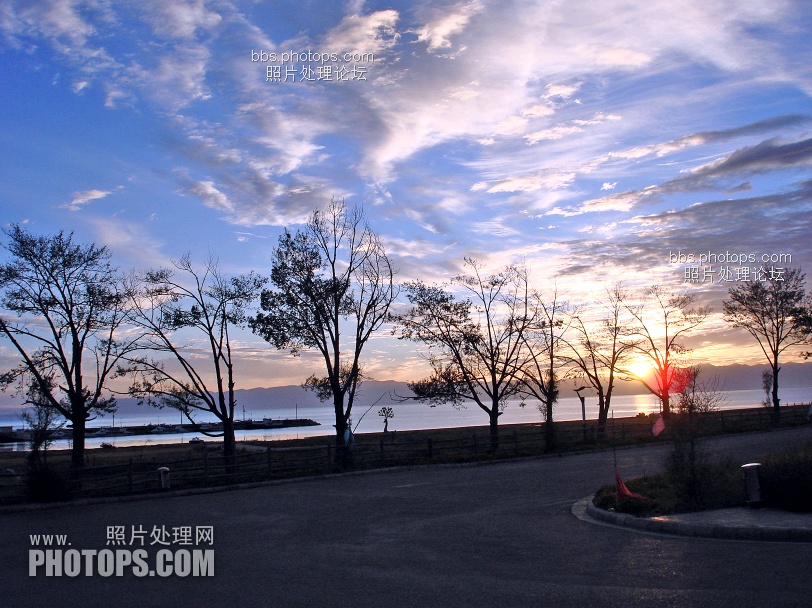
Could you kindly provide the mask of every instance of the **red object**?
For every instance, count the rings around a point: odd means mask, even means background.
[[[658,436],[665,428],[665,423],[664,419],[661,415],[655,423],[652,428],[653,435]]]
[[[616,470],[616,477],[617,495],[618,499],[634,498],[646,500],[646,498],[639,494],[630,491],[621,478],[618,472]]]

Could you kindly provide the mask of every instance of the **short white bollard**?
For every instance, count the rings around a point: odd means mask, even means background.
[[[747,495],[747,506],[751,508],[756,508],[760,507],[762,503],[758,473],[761,463],[749,463],[740,467],[744,470],[745,484]]]
[[[170,469],[167,467],[160,467],[158,470],[160,478],[161,489],[166,490],[170,489]]]

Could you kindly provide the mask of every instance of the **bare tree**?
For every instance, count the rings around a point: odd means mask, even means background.
[[[710,308],[691,308],[697,297],[693,294],[669,294],[660,286],[654,285],[645,290],[646,301],[640,305],[634,306],[627,303],[625,306],[638,325],[633,329],[641,338],[633,349],[650,360],[654,369],[654,378],[652,383],[644,378],[630,374],[661,401],[663,415],[667,417],[670,413],[670,399],[681,357],[690,351],[680,342],[685,335],[702,324],[710,313]]]
[[[326,376],[312,376],[302,385],[316,392],[322,401],[332,400],[335,414],[336,444],[341,447],[358,388],[364,379],[361,355],[370,338],[387,321],[390,306],[399,293],[394,281],[395,271],[378,237],[367,224],[363,209],[356,207],[349,210],[342,200],[333,200],[326,210],[313,213],[304,230],[295,234],[285,231],[273,255],[271,278],[274,290],[262,290],[261,311],[249,321],[252,330],[279,349],[288,349],[297,356],[302,348],[315,348],[324,360]]]
[[[718,376],[702,381],[703,368],[695,365],[689,365],[676,370],[673,389],[677,397],[676,408],[677,416],[672,416],[669,427],[674,444],[674,448],[670,456],[670,467],[672,475],[683,483],[688,497],[694,504],[701,506],[707,482],[707,475],[703,466],[706,456],[697,440],[699,431],[696,421],[696,414],[712,412],[727,401],[728,397],[719,384]]]
[[[132,289],[131,322],[144,330],[144,335],[139,344],[142,351],[150,351],[169,360],[165,363],[148,355],[130,356],[117,373],[132,376],[131,394],[154,405],[171,407],[182,412],[190,422],[195,423],[194,412],[210,412],[221,422],[225,461],[230,465],[236,452],[234,428],[235,400],[235,361],[231,332],[247,322],[246,310],[257,297],[266,280],[252,273],[230,277],[223,276],[214,259],[208,260],[202,270],[195,269],[188,254],[173,263],[175,269],[151,270],[137,281],[141,289]],[[200,342],[184,341],[190,333],[200,338]]]
[[[536,399],[545,424],[545,449],[551,451],[555,449],[556,442],[554,420],[554,407],[558,400],[560,389],[561,369],[566,363],[562,350],[565,344],[564,336],[572,321],[568,303],[560,301],[557,288],[548,302],[537,291],[530,295],[530,310],[527,315],[531,322],[529,326],[521,335],[522,344],[521,357],[517,372],[518,390],[523,396]]]
[[[433,371],[428,378],[409,384],[417,399],[437,403],[449,403],[461,408],[465,402],[472,401],[488,415],[492,450],[498,449],[498,419],[505,407],[507,399],[517,394],[519,388],[516,375],[520,368],[524,338],[533,321],[528,303],[527,282],[525,273],[511,266],[499,273],[488,275],[482,273],[482,264],[466,257],[465,264],[471,273],[455,277],[451,284],[461,286],[469,298],[461,301],[443,287],[428,286],[419,281],[406,284],[407,298],[414,307],[398,317],[401,328],[401,338],[421,342],[429,347],[428,359]]]
[[[805,295],[805,276],[800,269],[787,269],[783,274],[765,282],[751,281],[740,283],[730,288],[728,293],[729,299],[723,303],[725,319],[736,327],[743,328],[755,338],[769,363],[772,376],[772,404],[776,422],[780,420],[778,376],[781,368],[779,362],[780,355],[790,347],[803,344],[809,334],[807,323],[809,312],[809,299]]]
[[[606,290],[605,313],[596,326],[588,324],[577,310],[573,317],[572,328],[575,335],[575,343],[569,342],[570,352],[567,358],[574,365],[582,379],[597,392],[599,409],[598,418],[599,433],[603,433],[606,426],[614,389],[618,380],[626,380],[628,375],[623,369],[638,342],[630,335],[624,315],[625,309],[624,303],[628,298],[622,284],[618,283]]]
[[[72,424],[72,469],[77,476],[83,465],[87,421],[115,409],[115,400],[106,387],[120,359],[134,347],[135,336],[124,331],[128,301],[117,272],[110,264],[111,255],[107,248],[75,243],[72,235],[61,232],[52,236],[34,236],[15,224],[5,231],[10,240],[6,247],[12,258],[0,267],[0,307],[17,318],[0,317],[0,333],[6,337],[22,360],[18,366],[0,376],[3,389],[15,384],[23,391],[36,390],[41,405],[57,412]]]
[[[697,365],[691,365],[678,370],[676,374],[675,388],[677,395],[677,413],[692,415],[696,413],[705,413],[715,411],[729,399],[724,392],[717,376],[707,380],[699,380],[703,373],[702,367]]]

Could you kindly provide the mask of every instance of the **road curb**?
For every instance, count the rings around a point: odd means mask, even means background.
[[[782,542],[812,542],[812,529],[775,527],[744,526],[679,522],[656,518],[640,518],[630,515],[601,509],[593,505],[592,496],[585,498],[585,512],[591,519],[616,526],[644,532],[691,537],[719,539]]]

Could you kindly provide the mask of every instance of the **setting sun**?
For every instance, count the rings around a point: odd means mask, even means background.
[[[640,360],[635,360],[629,363],[627,367],[628,371],[636,377],[644,378],[650,374],[652,370],[652,366],[650,361],[642,359],[638,359]]]

